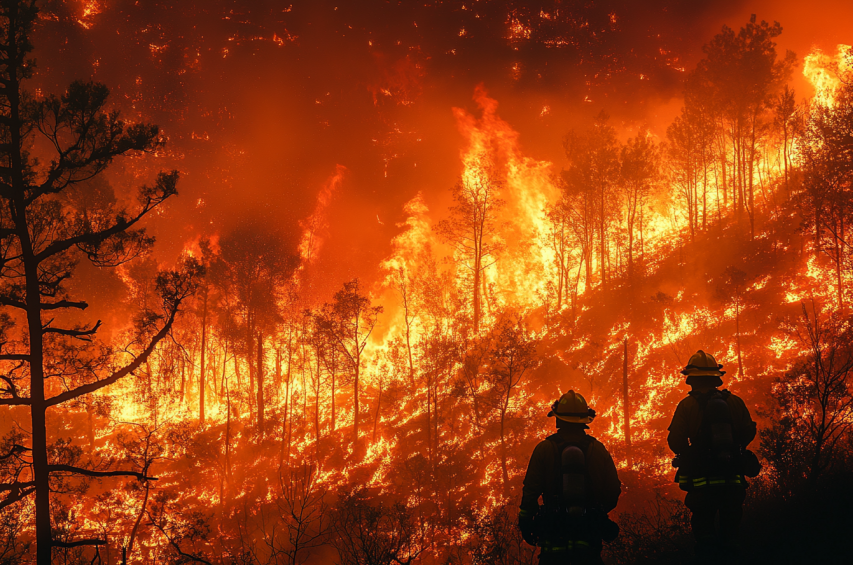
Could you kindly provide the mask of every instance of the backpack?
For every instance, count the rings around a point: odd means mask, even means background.
[[[715,390],[707,394],[696,394],[692,396],[699,402],[702,417],[695,443],[699,465],[706,474],[723,475],[737,472],[741,456],[739,443],[735,437],[731,410],[727,401],[731,394],[728,390],[719,391]]]
[[[589,505],[589,477],[587,465],[589,447],[594,439],[586,434],[579,441],[568,441],[556,434],[547,438],[554,448],[554,456],[555,466],[552,479],[552,499],[549,501],[554,510],[571,516],[580,517],[584,515]]]

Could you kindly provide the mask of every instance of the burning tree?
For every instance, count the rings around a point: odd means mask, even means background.
[[[357,278],[344,285],[344,288],[336,293],[333,302],[324,306],[318,324],[321,332],[325,333],[350,366],[353,379],[353,439],[354,445],[358,440],[359,414],[359,398],[364,352],[371,334],[376,324],[378,316],[384,309],[380,306],[372,306],[368,297],[364,295]]]
[[[280,235],[253,224],[245,223],[224,237],[220,243],[221,250],[220,257],[216,270],[235,303],[235,310],[239,318],[233,322],[243,338],[243,351],[248,369],[250,386],[254,391],[258,433],[263,437],[265,430],[265,385],[263,348],[265,341],[273,332],[280,317],[277,293],[292,274],[295,266],[293,255],[288,252]]]
[[[639,231],[640,247],[641,255],[643,250],[643,243],[642,236],[646,210],[652,189],[659,179],[660,158],[658,149],[648,134],[640,133],[634,138],[628,140],[621,150],[621,182],[625,208],[625,224],[628,238],[627,247],[627,274],[629,282],[634,280],[634,250],[637,229]]]
[[[107,110],[108,88],[98,83],[74,82],[62,96],[33,97],[22,85],[33,73],[30,37],[38,11],[34,1],[5,1],[0,4],[0,75],[2,110],[0,117],[0,201],[3,205],[0,214],[0,305],[11,313],[4,313],[5,342],[0,359],[5,366],[2,405],[27,407],[32,427],[28,446],[15,442],[10,449],[22,466],[12,481],[0,487],[7,494],[0,504],[2,509],[34,495],[37,563],[49,565],[53,549],[105,544],[101,539],[55,540],[51,522],[51,491],[59,476],[86,477],[128,476],[149,482],[146,470],[96,470],[78,466],[79,452],[64,442],[50,444],[46,424],[47,411],[89,395],[135,372],[147,360],[159,342],[169,334],[184,299],[192,293],[199,265],[188,259],[182,272],[160,272],[155,282],[163,312],[144,311],[138,321],[136,337],[123,351],[89,347],[102,323],[85,324],[68,311],[84,311],[87,302],[70,297],[68,283],[82,257],[100,267],[115,267],[144,253],[155,241],[137,224],[176,192],[177,172],[161,173],[153,185],[139,188],[136,206],[126,208],[94,191],[92,183],[117,156],[155,151],[163,145],[156,125],[124,123],[117,111]]]
[[[508,419],[511,415],[511,404],[514,395],[520,387],[525,374],[537,364],[536,349],[536,341],[530,337],[520,318],[512,315],[503,315],[495,325],[489,337],[489,351],[485,378],[490,388],[487,396],[491,407],[497,411],[499,427],[501,468],[504,491],[508,494],[509,483],[507,433]]]
[[[502,247],[497,238],[497,215],[504,202],[500,197],[502,183],[497,176],[497,172],[486,156],[480,156],[459,182],[454,185],[452,193],[455,204],[450,210],[452,215],[438,224],[438,232],[447,241],[453,245],[461,265],[471,273],[470,293],[473,311],[473,325],[475,333],[479,332],[482,314],[482,299],[486,297],[484,271],[495,263],[497,254]]]
[[[609,116],[602,111],[596,118],[593,127],[583,134],[572,132],[564,139],[564,148],[571,165],[562,175],[564,193],[575,205],[576,211],[573,215],[578,223],[578,230],[582,235],[587,287],[591,286],[592,276],[592,259],[597,237],[601,289],[607,288],[609,253],[608,248],[611,224],[616,213],[611,204],[612,197],[619,171],[618,147],[613,128],[608,124]]]
[[[760,158],[760,142],[769,129],[765,126],[773,119],[768,115],[773,103],[773,98],[790,75],[795,55],[789,51],[780,61],[777,57],[775,39],[783,32],[780,23],[757,22],[753,14],[748,24],[737,32],[726,26],[703,48],[706,56],[691,74],[688,84],[694,96],[687,96],[686,114],[708,117],[715,125],[721,179],[724,196],[727,200],[728,180],[732,176],[731,192],[737,217],[740,222],[745,211],[749,220],[750,237],[755,238],[756,205],[754,185],[756,164]]]
[[[853,210],[853,132],[853,71],[840,74],[841,86],[837,91],[834,104],[816,104],[810,109],[802,138],[802,148],[799,158],[803,171],[803,191],[798,200],[805,222],[813,236],[815,254],[825,253],[832,263],[835,273],[838,307],[844,310],[845,273],[850,267],[850,216]]]

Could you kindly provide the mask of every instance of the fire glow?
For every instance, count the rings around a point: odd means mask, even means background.
[[[753,107],[752,146],[740,116],[691,114],[689,57],[657,38],[644,47],[659,67],[641,72],[597,44],[631,23],[614,11],[577,15],[558,6],[493,15],[477,1],[453,10],[457,19],[434,49],[409,43],[427,18],[389,34],[346,23],[339,32],[373,51],[352,65],[371,69],[369,77],[357,79],[361,108],[350,111],[332,82],[315,76],[309,95],[278,85],[282,96],[241,90],[239,96],[273,118],[255,117],[231,139],[225,126],[243,116],[224,95],[187,103],[179,86],[134,75],[113,92],[130,122],[175,118],[160,125],[165,145],[121,163],[102,184],[85,185],[93,198],[122,199],[127,188],[148,180],[155,167],[188,165],[189,205],[158,210],[149,222],[170,248],[124,262],[97,289],[120,306],[97,312],[113,326],[94,343],[111,351],[114,366],[130,363],[139,353],[138,312],[150,312],[156,301],[156,272],[192,257],[204,269],[201,282],[166,337],[130,376],[56,410],[51,450],[104,469],[121,464],[157,480],[86,481],[56,494],[55,528],[69,539],[107,539],[96,555],[106,563],[151,563],[193,555],[209,563],[330,563],[329,537],[341,515],[336,503],[355,493],[398,513],[391,528],[401,537],[394,559],[446,563],[484,534],[472,526],[514,505],[531,446],[548,431],[547,405],[569,387],[583,393],[599,411],[592,432],[611,448],[627,484],[640,485],[624,505],[633,510],[655,493],[674,493],[664,432],[684,379],[677,371],[696,348],[711,347],[726,366],[728,385],[761,406],[773,380],[808,352],[779,319],[806,308],[836,317],[848,311],[853,273],[840,227],[794,229],[807,163],[820,147],[806,145],[806,129],[835,108],[853,74],[853,48],[842,44],[830,55],[815,48],[800,61],[810,92],[787,96],[795,62]],[[206,72],[250,76],[257,68],[235,69],[228,61],[256,48],[280,63],[315,31],[286,26],[297,5],[270,16],[267,23],[233,9],[215,18],[230,25],[225,48],[202,36],[170,37],[163,21],[138,29],[137,46],[155,68],[181,59],[181,77]],[[431,90],[433,56],[449,66],[486,33],[485,18],[497,27],[494,36],[508,51],[498,74],[507,84],[473,81],[439,101],[440,109],[419,123],[411,117]],[[665,125],[608,110],[610,79],[655,83],[664,72],[686,86],[682,114]],[[579,49],[571,111],[549,87],[529,99],[523,115],[512,84],[534,85],[550,72],[524,50],[535,44],[543,50]],[[44,24],[69,18],[86,34],[117,22],[109,2],[68,2],[71,15],[44,12]],[[287,103],[310,98],[312,146],[274,120],[306,128]],[[338,122],[355,123],[364,107],[375,113],[367,134],[338,140]],[[552,128],[565,128],[561,152],[527,140],[533,127],[556,146]],[[15,412],[1,423],[10,439],[22,413]],[[101,275],[85,272],[81,290],[98,286]],[[54,78],[47,69],[35,79],[46,92]],[[264,176],[254,168],[261,157],[275,174]],[[790,250],[801,250],[794,265],[778,259]],[[440,120],[455,140],[436,140]],[[424,162],[446,166],[419,177]],[[32,527],[20,525],[20,539],[33,540]],[[56,381],[50,394],[61,395],[70,385]],[[311,173],[289,174],[303,159]],[[247,152],[241,135],[264,148]],[[355,194],[366,176],[375,187]],[[365,251],[366,234],[382,242]],[[333,158],[309,154],[326,146]],[[607,170],[607,186],[591,189]],[[724,262],[710,267],[717,251]]]

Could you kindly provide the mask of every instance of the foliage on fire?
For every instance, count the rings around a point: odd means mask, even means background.
[[[171,264],[152,255],[154,239],[143,226],[177,197],[178,171],[155,173],[133,194],[109,172],[122,161],[138,163],[165,151],[166,137],[158,127],[121,118],[105,85],[79,81],[57,95],[29,91],[33,27],[41,17],[34,1],[4,0],[0,2],[0,499],[0,563],[138,563],[411,565],[441,563],[527,565],[537,556],[515,527],[521,482],[532,446],[549,433],[548,406],[570,388],[581,392],[598,411],[591,433],[608,445],[625,490],[614,514],[623,534],[604,549],[607,563],[680,562],[690,549],[688,516],[678,494],[664,438],[672,410],[685,393],[681,368],[698,348],[729,366],[725,383],[756,408],[764,472],[750,485],[746,533],[779,544],[772,550],[745,541],[744,552],[757,563],[805,559],[813,549],[785,538],[789,502],[812,517],[807,536],[823,539],[824,511],[853,500],[849,482],[853,451],[853,347],[851,337],[853,182],[853,47],[808,54],[801,66],[815,93],[804,98],[790,87],[799,59],[776,51],[782,26],[751,18],[739,31],[725,27],[708,42],[697,65],[683,76],[683,106],[661,139],[644,127],[629,129],[602,110],[564,134],[562,166],[529,156],[485,85],[474,89],[475,112],[455,107],[451,113],[465,142],[457,180],[447,188],[447,209],[431,209],[423,193],[410,200],[375,281],[343,278],[329,294],[319,282],[332,276],[317,267],[328,233],[327,210],[351,173],[339,164],[320,190],[313,213],[298,225],[297,244],[277,219],[262,215],[217,234],[192,234]],[[122,288],[114,316],[104,323],[87,317],[83,292],[110,276]],[[512,9],[506,19],[506,45],[518,46],[534,35],[524,13]],[[86,1],[80,24],[85,30],[104,3]],[[563,16],[542,10],[543,23]],[[601,25],[617,26],[614,12]]]

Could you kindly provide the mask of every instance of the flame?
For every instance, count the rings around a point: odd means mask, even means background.
[[[853,49],[850,45],[838,44],[835,56],[828,55],[817,48],[804,58],[803,73],[815,90],[813,102],[821,106],[834,107],[836,90],[842,85],[842,77],[849,76],[853,69]]]
[[[302,236],[298,247],[300,255],[302,268],[315,262],[323,244],[324,238],[324,231],[328,228],[326,216],[326,212],[335,191],[340,187],[347,169],[341,165],[337,165],[335,173],[325,182],[318,194],[314,211],[309,217],[300,223],[302,230]]]

